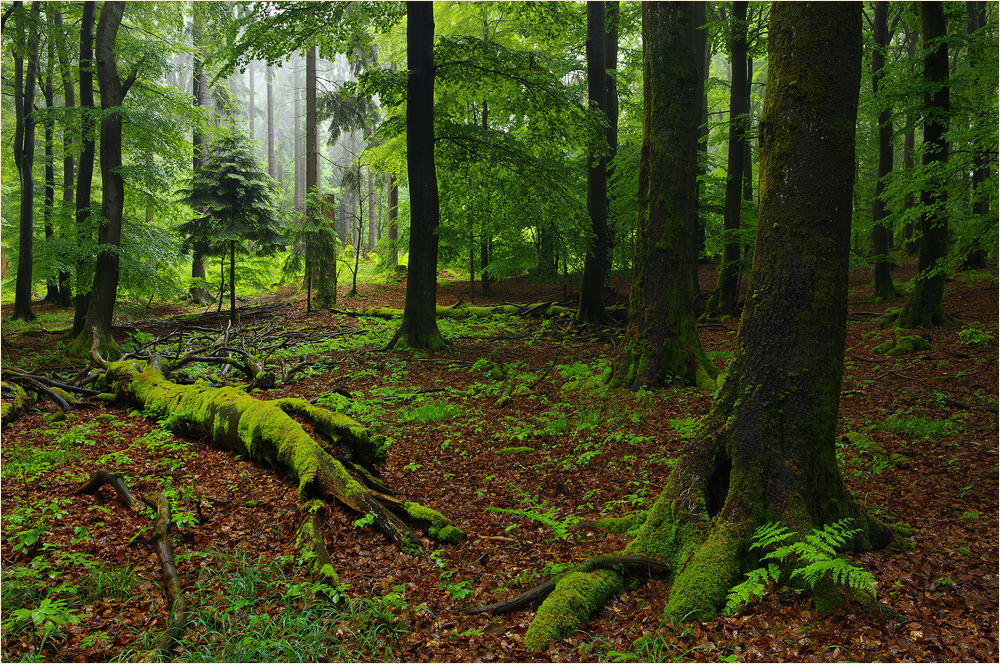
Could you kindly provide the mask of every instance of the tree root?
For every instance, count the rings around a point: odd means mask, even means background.
[[[167,628],[161,637],[157,649],[159,656],[167,656],[169,652],[178,642],[183,632],[186,619],[186,603],[182,594],[180,580],[173,554],[168,539],[168,531],[171,518],[171,508],[168,500],[158,492],[139,493],[138,497],[129,490],[120,476],[102,468],[92,475],[90,479],[75,490],[72,495],[93,494],[105,484],[110,484],[123,502],[133,511],[141,511],[144,504],[156,510],[157,515],[154,521],[152,531],[153,535],[152,544],[161,563],[164,592],[168,611]]]
[[[296,548],[308,559],[311,576],[314,582],[326,584],[335,591],[340,585],[339,578],[334,568],[332,559],[325,545],[318,509],[324,505],[319,501],[310,501],[300,506],[300,510],[306,513],[296,535]],[[320,592],[327,600],[336,602],[340,599],[334,591],[333,595],[325,591]]]
[[[660,561],[641,555],[626,556],[620,555],[601,555],[588,560],[570,571],[575,572],[588,573],[600,569],[612,569],[622,572],[628,569],[630,574],[637,575],[643,572],[650,576],[665,573],[670,570],[670,566]],[[557,580],[550,579],[527,591],[515,597],[488,605],[466,609],[464,613],[469,615],[483,613],[490,613],[494,615],[500,615],[518,610],[535,601],[546,597],[556,588]]]

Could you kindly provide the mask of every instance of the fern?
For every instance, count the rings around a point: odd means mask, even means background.
[[[555,507],[550,507],[547,511],[543,512],[538,509],[513,509],[494,507],[486,507],[488,511],[519,515],[539,522],[549,527],[558,539],[568,539],[571,533],[571,528],[580,521],[581,517],[571,514],[563,521],[559,521],[556,517],[557,511]]]
[[[800,582],[810,589],[815,589],[817,583],[828,576],[837,585],[863,592],[874,598],[876,594],[876,581],[871,573],[851,563],[836,553],[860,530],[848,528],[851,519],[845,519],[806,534],[800,539],[792,539],[796,535],[786,527],[774,523],[766,524],[756,529],[749,550],[774,548],[762,556],[763,566],[747,573],[745,581],[732,588],[728,593],[724,614],[734,614],[745,604],[761,598],[766,589],[780,580],[782,566],[788,561],[794,566],[788,575],[790,580]]]

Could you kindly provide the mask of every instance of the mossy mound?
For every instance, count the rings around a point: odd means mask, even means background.
[[[895,339],[891,339],[874,348],[873,352],[878,353],[882,353],[889,356],[898,356],[931,349],[933,346],[930,341],[921,336],[901,336]]]

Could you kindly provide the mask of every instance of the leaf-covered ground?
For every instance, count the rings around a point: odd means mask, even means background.
[[[943,660],[996,661],[998,637],[997,270],[992,268],[947,282],[944,306],[967,325],[929,331],[933,349],[891,358],[873,350],[894,335],[872,321],[887,305],[861,302],[871,294],[871,270],[852,272],[850,313],[839,448],[844,479],[860,501],[881,518],[911,524],[913,551],[894,549],[864,554],[856,560],[877,577],[880,611],[870,613],[851,603],[833,615],[819,615],[808,601],[779,588],[734,616],[667,626],[659,623],[671,586],[657,578],[612,601],[583,631],[539,654],[523,650],[524,633],[536,607],[499,617],[463,615],[462,609],[519,594],[568,564],[623,548],[629,537],[587,527],[587,521],[650,507],[666,479],[673,460],[710,406],[711,395],[687,387],[640,394],[580,390],[582,380],[600,375],[615,355],[619,330],[582,330],[566,321],[510,318],[440,323],[452,346],[439,354],[382,352],[396,322],[315,312],[307,315],[301,300],[273,310],[267,323],[288,329],[352,332],[288,351],[285,363],[323,358],[328,363],[258,397],[318,397],[393,440],[383,477],[404,497],[438,509],[469,534],[462,544],[441,546],[425,541],[430,556],[410,557],[338,504],[321,511],[326,541],[344,589],[337,608],[316,599],[293,545],[299,516],[295,483],[197,440],[172,437],[154,422],[126,409],[77,407],[64,426],[42,423],[55,406],[46,400],[3,432],[3,658],[87,661],[142,658],[153,648],[166,623],[158,560],[148,546],[148,516],[127,512],[108,487],[93,496],[68,497],[75,485],[102,466],[122,474],[134,491],[160,490],[176,505],[171,537],[191,615],[177,660],[589,661],[593,660],[862,661]],[[59,335],[8,335],[3,364],[30,367],[62,362],[54,351]],[[494,285],[493,297],[476,296],[477,303],[559,301],[563,289],[514,279]],[[701,342],[722,369],[731,361],[738,321],[700,327]],[[340,300],[345,310],[402,304],[402,284],[360,286],[363,297]],[[182,321],[177,306],[133,327],[159,335],[181,326],[220,323]],[[440,286],[439,303],[468,300],[467,282]],[[714,268],[702,266],[702,290],[713,287]],[[913,276],[912,266],[895,271],[897,284]],[[353,400],[332,395],[334,385],[348,389]],[[513,397],[498,405],[505,388]]]

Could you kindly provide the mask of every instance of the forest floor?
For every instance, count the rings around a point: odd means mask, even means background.
[[[322,312],[307,313],[300,297],[270,309],[270,325],[346,333],[329,342],[297,349],[294,359],[326,359],[333,365],[305,372],[288,385],[254,395],[317,397],[393,440],[382,478],[405,498],[438,509],[469,535],[457,546],[423,541],[430,555],[409,557],[339,504],[321,510],[325,539],[343,587],[339,607],[317,599],[293,547],[298,522],[297,483],[195,439],[178,439],[139,414],[120,407],[76,408],[62,427],[42,423],[55,406],[46,400],[4,430],[2,449],[3,660],[138,660],[153,649],[166,621],[158,560],[148,546],[148,517],[126,511],[108,487],[91,496],[69,497],[74,487],[101,466],[123,475],[133,491],[160,490],[175,503],[171,539],[190,613],[177,661],[355,660],[438,661],[998,661],[998,282],[996,265],[947,282],[944,307],[966,325],[929,331],[933,349],[891,358],[872,350],[894,335],[872,319],[894,303],[863,302],[871,295],[872,270],[853,270],[838,449],[843,478],[857,499],[879,518],[913,526],[912,551],[891,548],[854,557],[878,582],[879,610],[869,612],[851,603],[828,616],[786,589],[773,589],[737,614],[706,622],[661,625],[670,583],[654,578],[613,600],[579,632],[539,654],[524,650],[524,634],[538,604],[506,616],[463,615],[462,608],[495,602],[531,588],[563,565],[623,549],[630,537],[580,526],[591,520],[650,507],[668,476],[673,460],[711,406],[710,393],[679,387],[640,393],[574,390],[573,381],[601,374],[616,355],[619,329],[581,330],[567,321],[499,317],[440,322],[451,347],[439,353],[381,351],[397,322]],[[66,362],[57,353],[58,333],[7,334],[3,366],[42,368]],[[476,304],[562,300],[562,285],[535,285],[522,278],[494,284],[492,297],[476,294]],[[702,344],[722,370],[733,358],[738,320],[698,328]],[[403,284],[360,285],[362,297],[339,299],[345,310],[403,304]],[[197,310],[174,305],[130,326],[155,334],[186,323],[172,316]],[[440,285],[440,304],[468,301],[467,281]],[[701,289],[714,287],[715,267],[702,266]],[[618,278],[614,300],[627,305],[627,282]],[[913,277],[913,265],[894,271],[897,285]],[[329,395],[334,384],[349,389],[352,401]],[[511,402],[498,407],[498,395],[513,382]],[[217,318],[192,324],[221,326]]]

